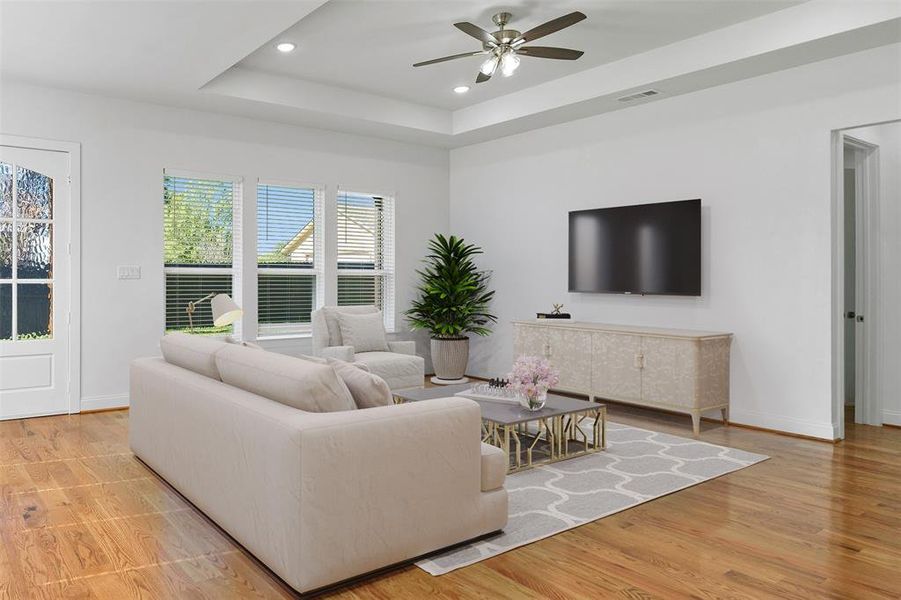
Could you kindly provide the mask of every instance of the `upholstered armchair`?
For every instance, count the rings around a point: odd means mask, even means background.
[[[414,341],[387,341],[383,350],[368,350],[358,352],[354,346],[346,344],[342,334],[340,314],[357,315],[366,315],[380,312],[377,307],[370,305],[362,306],[327,306],[312,312],[312,349],[314,355],[326,358],[330,357],[348,362],[363,364],[373,373],[384,379],[392,390],[424,385],[424,359],[416,354]],[[380,331],[384,336],[384,327]]]

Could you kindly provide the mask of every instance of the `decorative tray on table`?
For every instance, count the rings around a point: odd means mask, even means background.
[[[489,383],[477,384],[466,390],[458,392],[454,395],[473,399],[491,401],[514,403],[518,403],[519,401],[514,392],[506,387],[506,382],[502,380],[491,380]]]

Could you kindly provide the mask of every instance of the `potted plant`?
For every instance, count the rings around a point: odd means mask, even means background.
[[[446,237],[437,233],[429,243],[429,255],[424,259],[425,267],[418,271],[421,281],[417,289],[418,297],[405,313],[413,329],[429,330],[431,337],[431,355],[437,383],[450,383],[463,379],[469,356],[469,333],[484,336],[490,334],[489,326],[498,319],[487,311],[495,292],[488,287],[489,273],[478,269],[473,260],[474,255],[482,254],[482,249],[455,236]]]

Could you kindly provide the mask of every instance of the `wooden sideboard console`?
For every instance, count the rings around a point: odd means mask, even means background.
[[[539,320],[514,321],[514,355],[544,355],[559,370],[560,380],[556,389],[597,398],[691,414],[695,437],[699,434],[700,417],[703,412],[716,409],[721,410],[724,423],[728,423],[731,333],[671,329],[543,319]]]

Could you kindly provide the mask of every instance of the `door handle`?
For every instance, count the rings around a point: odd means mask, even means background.
[[[854,311],[848,311],[845,316],[846,316],[847,319],[851,319],[851,320],[855,319],[856,315]]]

